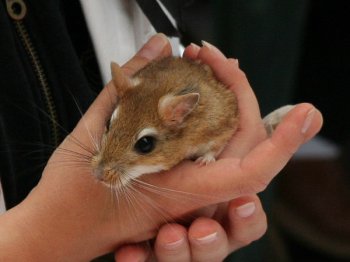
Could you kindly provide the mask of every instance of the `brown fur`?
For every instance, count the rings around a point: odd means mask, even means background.
[[[217,156],[235,131],[238,123],[238,115],[237,102],[234,94],[217,81],[210,69],[206,66],[199,63],[182,58],[175,58],[171,57],[152,62],[133,76],[134,82],[141,82],[135,86],[130,86],[133,81],[119,80],[114,79],[119,96],[118,108],[119,112],[116,120],[112,122],[108,132],[104,136],[100,151],[93,159],[93,166],[102,170],[102,180],[112,181],[110,169],[114,170],[115,175],[123,175],[132,167],[138,165],[152,165],[163,164],[165,169],[169,169],[185,158],[197,158],[212,150]],[[170,119],[173,115],[169,111],[162,112],[160,100],[166,96],[186,96],[187,94],[199,94],[198,104],[194,104],[180,122],[173,125],[166,121]],[[144,155],[135,152],[134,147],[138,134],[145,128],[155,128],[158,133],[155,150],[148,154]],[[121,77],[119,72],[113,72],[113,76]],[[181,110],[172,117],[179,119],[176,114],[182,114]],[[189,103],[196,102],[193,95]],[[121,70],[114,66],[112,70]]]

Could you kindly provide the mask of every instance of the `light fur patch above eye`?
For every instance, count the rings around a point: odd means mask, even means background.
[[[158,132],[155,128],[147,128],[143,129],[139,134],[138,133],[137,140],[145,136],[157,136]]]
[[[169,94],[168,94],[164,96],[160,99],[159,104],[159,108],[162,109],[169,104],[169,103],[174,96],[175,95]]]
[[[135,77],[136,78],[132,78],[130,79],[133,87],[134,87],[141,84],[142,82],[143,81],[139,78]]]
[[[111,117],[110,122],[111,124],[114,120],[115,122],[115,120],[118,116],[119,112],[119,107],[116,107],[116,108],[113,113]]]

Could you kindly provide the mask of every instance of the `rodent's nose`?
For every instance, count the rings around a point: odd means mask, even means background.
[[[108,182],[115,176],[115,172],[112,168],[108,167],[105,167],[101,165],[94,169],[94,175],[97,179],[101,181]]]
[[[94,178],[95,176],[98,180],[102,180],[103,178],[103,168],[97,167],[98,168],[93,168],[93,172]]]
[[[118,176],[117,173],[118,173],[115,169],[111,167],[111,165],[106,163],[101,159],[100,155],[97,155],[92,158],[91,162],[93,173],[93,174],[98,180],[102,182],[108,186],[115,186],[118,180]]]
[[[120,183],[121,182],[119,178],[118,180],[118,175],[116,171],[114,169],[105,167],[95,171],[96,172],[95,175],[97,179],[107,186],[112,188],[117,187]]]

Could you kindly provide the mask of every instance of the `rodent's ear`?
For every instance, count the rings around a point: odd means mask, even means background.
[[[168,126],[176,126],[182,123],[187,115],[188,115],[194,110],[197,105],[199,101],[200,95],[199,93],[190,93],[188,94],[175,96],[173,95],[167,95],[161,98],[158,105],[158,110],[160,117],[164,122]]]
[[[132,84],[129,78],[125,75],[120,67],[117,63],[113,62],[111,64],[111,68],[112,80],[117,92],[118,97],[121,97],[128,89],[132,88]]]

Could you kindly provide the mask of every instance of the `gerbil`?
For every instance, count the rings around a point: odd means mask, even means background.
[[[169,57],[149,64],[130,78],[126,77],[118,65],[112,62],[112,79],[118,93],[118,103],[112,115],[102,139],[100,148],[92,159],[92,165],[99,179],[112,187],[126,184],[131,180],[143,174],[156,172],[169,169],[185,159],[195,159],[203,165],[215,160],[237,128],[238,122],[238,109],[235,95],[217,80],[208,66],[183,58]]]

